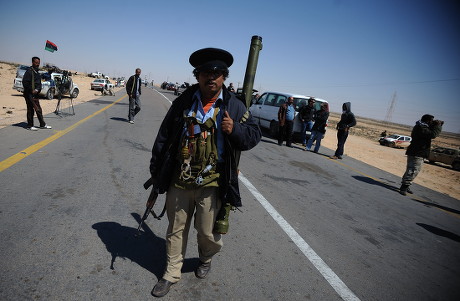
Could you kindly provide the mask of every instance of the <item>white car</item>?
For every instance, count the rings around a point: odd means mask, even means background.
[[[397,134],[392,134],[392,135],[385,137],[380,138],[379,142],[381,145],[385,145],[390,147],[399,148],[405,148],[409,146],[412,139],[410,136],[401,135]]]
[[[76,98],[79,94],[79,89],[77,84],[75,84],[69,76],[65,76],[61,73],[51,73],[51,80],[42,79],[42,89],[39,95],[50,100],[54,98],[57,94],[56,87],[56,81],[61,82],[65,77],[65,82],[63,88],[64,95],[67,94],[71,96],[72,98]],[[22,78],[15,78],[13,88],[19,92],[23,92],[24,90],[22,83]],[[40,71],[42,78],[48,72]]]
[[[107,79],[96,79],[92,82],[91,83],[91,90],[96,90],[100,91],[103,90],[104,87],[108,90],[113,88],[115,86]]]
[[[270,130],[270,135],[277,138],[279,125],[278,122],[278,115],[279,107],[286,102],[289,97],[293,97],[296,110],[293,128],[293,134],[297,136],[301,134],[302,127],[301,122],[298,116],[298,113],[301,107],[308,104],[308,100],[312,97],[296,94],[277,92],[264,92],[249,109],[252,115],[258,122],[260,127],[265,128]],[[319,110],[322,103],[328,101],[315,97],[315,109]],[[311,134],[307,130],[307,135]]]

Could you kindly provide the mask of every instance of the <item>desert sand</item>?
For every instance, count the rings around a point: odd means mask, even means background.
[[[346,158],[350,157],[395,175],[401,177],[405,171],[406,161],[405,150],[397,149],[382,146],[378,143],[379,133],[386,129],[389,134],[394,133],[406,135],[410,135],[411,127],[371,120],[357,116],[358,125],[352,129],[345,146],[345,156],[341,162],[346,163]],[[0,62],[0,128],[26,121],[26,106],[22,94],[12,89],[17,67],[12,64]],[[460,171],[454,171],[451,167],[440,164],[424,164],[421,172],[413,183],[418,184],[460,200]],[[90,90],[90,83],[93,79],[77,72],[77,75],[72,76],[74,82],[78,84],[80,91],[78,98],[74,99],[74,105],[99,97],[102,93]],[[325,137],[322,141],[322,147],[335,150],[337,141],[334,126],[341,116],[332,113],[329,120],[329,125]],[[444,133],[433,141],[433,145],[446,146],[456,148],[460,148],[460,135]],[[44,114],[53,113],[56,107],[57,100],[41,99],[40,103]]]

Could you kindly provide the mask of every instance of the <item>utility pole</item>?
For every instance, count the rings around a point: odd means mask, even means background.
[[[392,97],[389,108],[388,108],[384,121],[387,122],[391,122],[393,113],[395,108],[397,96],[397,92],[395,91]]]

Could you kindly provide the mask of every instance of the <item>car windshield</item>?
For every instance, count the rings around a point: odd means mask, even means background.
[[[308,103],[308,99],[304,98],[294,98],[294,104],[296,108],[296,111],[298,111],[304,106]]]
[[[102,82],[103,84],[104,80],[100,79],[96,79],[98,80],[94,80],[94,82]]]
[[[388,138],[397,139],[401,136],[397,135],[393,135],[395,134],[388,136]]]

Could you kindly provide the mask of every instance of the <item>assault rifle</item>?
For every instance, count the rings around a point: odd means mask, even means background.
[[[138,237],[140,234],[140,230],[145,220],[146,220],[150,213],[157,219],[159,220],[163,217],[166,210],[166,204],[159,216],[153,211],[153,207],[158,197],[159,191],[155,184],[154,186],[154,182],[153,178],[150,178],[149,180],[145,182],[143,186],[146,190],[151,186],[153,185],[152,190],[150,194],[147,202],[145,211],[141,220],[139,223],[137,235]]]

